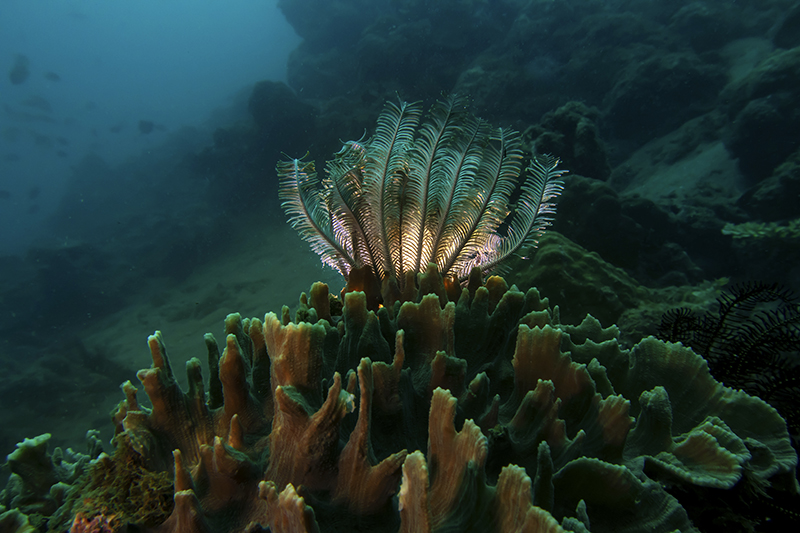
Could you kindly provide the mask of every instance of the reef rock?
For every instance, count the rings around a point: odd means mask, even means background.
[[[800,139],[800,116],[796,88],[800,80],[800,47],[787,50],[778,50],[765,59],[746,76],[726,88],[722,96],[727,105],[729,123],[726,139],[726,146],[733,156],[737,157],[743,174],[755,183],[766,178],[797,149]]]

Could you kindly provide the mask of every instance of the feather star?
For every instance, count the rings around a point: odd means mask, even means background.
[[[435,103],[422,123],[420,103],[388,102],[378,119],[376,132],[369,140],[347,141],[327,164],[320,184],[313,162],[295,159],[278,163],[280,181],[279,195],[290,223],[321,257],[322,262],[340,271],[346,280],[355,269],[364,269],[379,282],[394,279],[401,284],[433,262],[441,274],[463,283],[475,266],[484,274],[495,272],[506,259],[535,245],[555,213],[555,199],[564,187],[560,178],[566,173],[552,156],[530,155],[526,169],[519,133],[509,129],[496,128],[467,112],[464,97],[451,97]]]

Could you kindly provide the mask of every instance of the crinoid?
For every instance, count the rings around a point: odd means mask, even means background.
[[[705,358],[713,376],[727,386],[743,390],[773,405],[786,420],[795,439],[800,438],[800,407],[796,404],[800,389],[800,306],[791,292],[778,284],[754,283],[743,283],[731,287],[718,298],[718,310],[699,317],[687,309],[677,309],[664,314],[657,336],[666,341],[683,343]]]
[[[370,285],[393,300],[413,289],[415,275],[433,262],[448,279],[464,283],[474,266],[484,274],[497,271],[503,261],[535,243],[555,213],[554,199],[561,191],[563,170],[557,169],[558,159],[537,155],[525,157],[517,131],[494,127],[466,112],[465,98],[451,97],[435,103],[421,123],[421,103],[388,102],[378,119],[375,134],[366,141],[348,141],[327,163],[323,180],[319,181],[313,162],[296,159],[279,163],[280,197],[291,224],[329,266],[340,271],[352,289],[364,290]]]
[[[711,376],[728,387],[742,390],[771,404],[784,419],[795,448],[800,444],[800,407],[797,400],[800,395],[800,306],[792,293],[781,285],[756,282],[733,285],[717,299],[717,309],[699,316],[685,308],[672,310],[663,316],[657,335],[663,340],[682,343],[706,359]],[[698,527],[708,524],[708,529],[717,528],[721,517],[731,509],[736,509],[742,524],[745,519],[766,527],[764,517],[770,516],[773,523],[798,523],[800,516],[797,512],[797,491],[783,492],[768,488],[752,489],[745,478],[738,491],[716,493],[700,499],[691,491],[673,490],[672,494],[678,497]]]

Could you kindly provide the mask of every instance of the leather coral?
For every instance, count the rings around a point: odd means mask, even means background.
[[[133,386],[125,385],[127,398],[117,410],[118,443],[139,452],[151,467],[174,473],[175,508],[158,531],[373,531],[651,531],[694,530],[685,510],[664,487],[685,486],[700,490],[729,488],[743,479],[762,488],[773,486],[796,490],[793,472],[797,461],[782,419],[765,402],[722,386],[711,378],[704,361],[689,349],[647,338],[629,351],[619,346],[616,328],[603,329],[590,317],[578,326],[563,325],[534,288],[524,294],[495,276],[479,287],[464,288],[456,302],[432,293],[378,312],[368,311],[364,293],[347,293],[340,317],[330,303],[327,286],[318,283],[302,298],[297,321],[291,321],[287,308],[262,320],[228,316],[223,354],[211,336],[206,336],[212,374],[205,395],[197,359],[188,362],[189,391],[178,389],[159,333],[150,338],[153,367],[138,374],[154,407],[147,409],[138,404]]]

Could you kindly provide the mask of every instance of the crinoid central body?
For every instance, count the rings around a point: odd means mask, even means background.
[[[528,246],[534,245],[555,212],[554,198],[561,192],[563,170],[557,169],[557,160],[549,156],[525,156],[517,131],[493,127],[468,113],[464,98],[451,97],[434,104],[422,122],[420,103],[387,103],[379,118],[374,136],[365,141],[348,141],[327,165],[320,184],[313,162],[296,159],[279,163],[280,197],[290,222],[326,264],[340,271],[351,285],[354,278],[372,280],[402,292],[429,263],[434,263],[443,275],[462,283],[476,266],[483,273],[496,272],[503,261]]]

